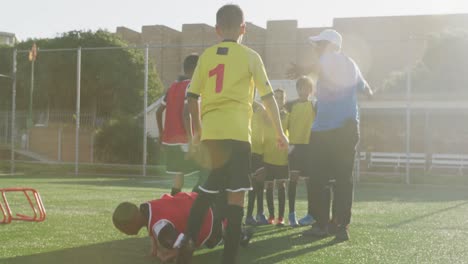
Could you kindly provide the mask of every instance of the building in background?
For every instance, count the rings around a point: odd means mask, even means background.
[[[337,30],[342,34],[344,39],[343,48],[344,52],[356,60],[367,79],[373,87],[380,87],[388,76],[395,71],[400,71],[406,67],[414,64],[421,58],[425,51],[427,35],[448,30],[463,30],[468,31],[468,14],[447,15],[390,16],[386,17],[335,18],[331,27]],[[158,70],[159,75],[163,82],[167,86],[174,81],[181,72],[181,66],[184,57],[192,53],[200,53],[206,48],[218,42],[214,27],[206,24],[183,24],[181,32],[163,25],[145,25],[140,32],[123,27],[118,27],[116,31],[125,41],[137,45],[148,44],[158,47],[150,49],[150,55]],[[318,34],[325,28],[298,28],[297,20],[281,20],[277,21],[268,21],[266,29],[247,22],[247,33],[242,42],[257,51],[263,58],[270,80],[284,80],[287,66],[292,62],[298,62],[306,56],[299,51],[298,46],[305,44],[309,36]]]
[[[3,45],[14,46],[16,42],[16,39],[15,34],[11,33],[4,32],[0,32],[0,45]]]
[[[416,64],[426,52],[428,35],[457,30],[468,31],[468,14],[454,14],[452,15],[429,15],[374,17],[335,18],[331,27],[343,34],[343,51],[357,62],[372,87],[379,90],[392,73],[402,71]],[[468,130],[468,125],[461,123],[449,133],[442,128],[451,126],[443,123],[453,119],[466,120],[468,113],[468,93],[455,94],[443,99],[435,95],[423,94],[414,91],[411,97],[413,101],[411,116],[411,151],[426,153],[468,153],[468,137],[464,136]],[[167,87],[180,75],[183,58],[192,53],[202,53],[204,49],[218,42],[214,27],[206,24],[183,24],[181,32],[163,25],[145,25],[140,32],[119,26],[116,31],[123,39],[132,44],[138,45],[151,44],[150,57],[156,66],[163,84]],[[294,81],[287,80],[285,73],[290,63],[297,63],[307,56],[301,53],[300,45],[306,45],[308,37],[320,33],[325,27],[299,28],[296,20],[267,21],[266,29],[247,22],[247,32],[242,42],[257,51],[261,56],[274,88],[283,88],[287,91],[289,100],[297,98]],[[405,152],[407,105],[405,87],[396,94],[378,93],[377,99],[370,102],[364,100],[361,102],[363,139],[361,149],[367,151]],[[148,120],[154,123],[154,105],[148,113]],[[153,124],[148,124],[150,131],[156,131]],[[450,134],[450,137],[443,137],[442,134]]]

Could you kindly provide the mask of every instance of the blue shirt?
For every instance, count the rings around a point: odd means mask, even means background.
[[[359,123],[359,114],[357,102],[357,92],[365,90],[365,82],[359,69],[355,62],[350,58],[339,52],[329,52],[321,56],[319,64],[320,68],[320,72],[317,82],[317,110],[316,117],[312,126],[312,131],[323,131],[332,130],[344,126],[345,122],[349,120],[354,120]]]

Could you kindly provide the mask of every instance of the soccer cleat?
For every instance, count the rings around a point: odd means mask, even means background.
[[[283,227],[285,222],[283,218],[283,217],[279,217],[276,221],[276,226],[282,227],[282,225]]]
[[[328,224],[328,230],[329,234],[334,235],[336,234],[338,230],[338,226],[334,221],[330,221]]]
[[[291,212],[293,213],[289,213],[288,220],[289,220],[289,224],[291,227],[295,227],[299,226],[299,224],[296,218],[296,216],[295,212]]]
[[[266,218],[264,214],[260,214],[262,215],[257,215],[256,218],[257,225],[267,225],[269,224],[267,219]]]
[[[257,225],[257,221],[252,217],[254,216],[247,216],[245,220],[245,225],[251,226],[255,226]]]
[[[268,224],[274,224],[275,222],[274,216],[269,216],[268,220]]]
[[[339,226],[337,229],[335,237],[335,241],[340,242],[348,241],[350,238],[348,228],[344,226]]]
[[[253,229],[244,229],[246,230],[242,230],[241,235],[240,246],[245,247],[243,248],[247,247],[250,241],[254,234]]]
[[[302,234],[303,236],[312,237],[324,238],[328,236],[329,235],[327,227],[321,227],[316,224],[314,224],[310,229],[303,232]]]
[[[312,225],[315,221],[313,217],[309,214],[306,215],[306,216],[302,218],[298,221],[299,225],[303,226]]]

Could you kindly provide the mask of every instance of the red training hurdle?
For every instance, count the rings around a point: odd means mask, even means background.
[[[41,198],[39,194],[35,189],[29,188],[4,188],[0,190],[2,198],[0,201],[0,207],[1,215],[3,215],[3,220],[0,221],[0,224],[7,224],[14,220],[36,222],[41,222],[45,220],[46,216],[46,212]],[[22,192],[25,196],[32,210],[32,215],[17,214],[13,215],[9,204],[7,198],[6,194],[10,192]]]

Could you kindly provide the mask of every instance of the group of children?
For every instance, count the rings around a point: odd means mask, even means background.
[[[238,246],[247,243],[251,236],[242,230],[245,192],[250,191],[246,222],[250,224],[276,223],[283,224],[286,198],[286,184],[289,179],[288,191],[290,212],[289,219],[292,226],[298,225],[295,209],[296,185],[306,158],[302,153],[303,146],[307,145],[315,111],[310,98],[313,92],[313,83],[308,77],[301,77],[297,82],[298,100],[286,104],[286,92],[280,89],[273,91],[260,56],[253,50],[240,44],[246,28],[243,12],[239,6],[229,4],[220,8],[216,15],[216,31],[222,41],[204,51],[200,57],[191,54],[184,62],[185,77],[181,78],[168,89],[162,106],[158,109],[157,120],[166,154],[167,172],[175,175],[171,195],[142,205],[139,209],[136,205],[120,204],[113,214],[114,225],[125,234],[135,234],[146,224],[153,242],[153,253],[167,260],[174,260],[178,263],[190,263],[194,249],[210,241],[217,243],[222,236],[225,241],[221,264],[237,263]],[[181,192],[184,176],[196,170],[194,164],[201,170],[208,172],[207,178],[198,185],[198,195],[185,195]],[[275,181],[278,189],[279,207],[278,217],[275,222],[273,191]],[[265,184],[269,216],[267,220],[263,213],[263,197]],[[257,220],[252,215],[255,197],[258,203]],[[253,102],[256,90],[261,99],[262,104]],[[166,119],[163,126],[162,114],[166,110]],[[160,248],[164,248],[171,253],[162,254]],[[311,218],[309,212],[302,224]]]
[[[288,150],[279,149],[275,143],[275,132],[260,103],[255,105],[252,121],[252,182],[253,190],[249,191],[247,211],[245,225],[260,225],[275,224],[281,227],[285,223],[284,218],[286,199],[286,185],[289,203],[289,224],[294,227],[300,225],[310,225],[313,221],[310,209],[302,219],[297,220],[295,207],[297,183],[301,175],[307,179],[307,175],[301,174],[304,162],[304,146],[309,142],[310,131],[315,115],[314,103],[311,99],[314,90],[312,80],[305,76],[298,79],[296,83],[296,90],[299,99],[286,103],[287,97],[285,90],[276,88],[274,95],[280,111],[281,123],[283,129],[288,136],[290,145]],[[278,201],[278,214],[275,220],[275,214],[273,194],[275,184],[277,189]],[[266,198],[269,217],[265,216],[263,209],[263,195],[266,187]],[[257,200],[257,216],[253,218],[253,209]]]

